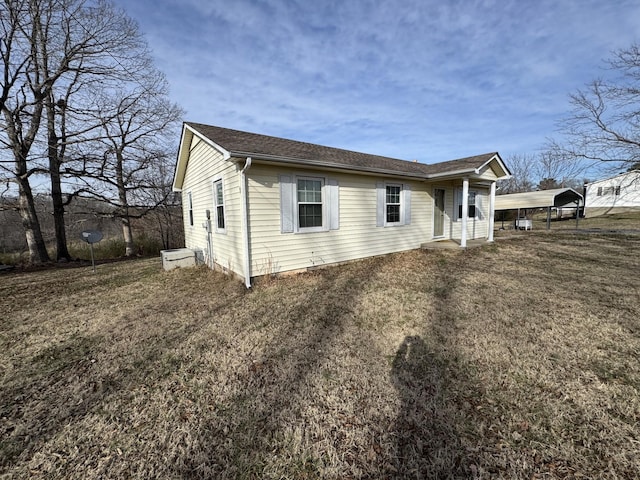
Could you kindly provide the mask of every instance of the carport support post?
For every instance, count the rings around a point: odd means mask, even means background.
[[[580,209],[579,211],[580,200],[577,200],[576,203],[576,229],[580,228],[579,227],[579,217]]]
[[[548,206],[547,209],[547,214],[546,229],[549,230],[550,230],[551,212],[551,206]]]

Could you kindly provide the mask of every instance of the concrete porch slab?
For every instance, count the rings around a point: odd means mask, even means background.
[[[421,248],[426,249],[432,250],[451,249],[460,249],[460,242],[457,240],[445,239],[447,240],[439,240],[425,243],[421,245]],[[476,239],[472,240],[468,240],[467,243],[466,248],[474,248],[479,247],[491,244],[485,239]]]

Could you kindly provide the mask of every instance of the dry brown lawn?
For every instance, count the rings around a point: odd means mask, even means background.
[[[414,251],[260,283],[249,293],[239,283],[202,268],[161,272],[158,259],[100,265],[95,276],[90,267],[0,275],[0,477],[5,478],[272,478],[285,479],[444,478],[639,478],[640,468],[640,236],[532,232],[485,247],[466,251]]]

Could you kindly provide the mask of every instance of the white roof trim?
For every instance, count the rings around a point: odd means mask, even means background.
[[[172,189],[174,192],[178,192],[182,191],[182,186],[186,172],[186,168],[190,153],[190,149],[194,135],[219,152],[223,155],[224,160],[229,160],[231,157],[231,153],[219,145],[209,139],[185,123],[183,126],[178,153],[177,158]]]

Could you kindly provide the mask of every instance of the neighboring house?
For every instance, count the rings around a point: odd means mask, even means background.
[[[632,210],[640,210],[640,170],[633,170],[613,177],[585,184],[585,216],[595,216]]]
[[[496,180],[508,177],[510,173],[497,152],[429,165],[194,123],[184,123],[173,188],[182,193],[186,248],[202,250],[205,262],[241,276],[248,287],[252,277],[307,268],[417,248],[427,242],[453,238],[464,248],[468,239],[493,239],[494,200]]]

